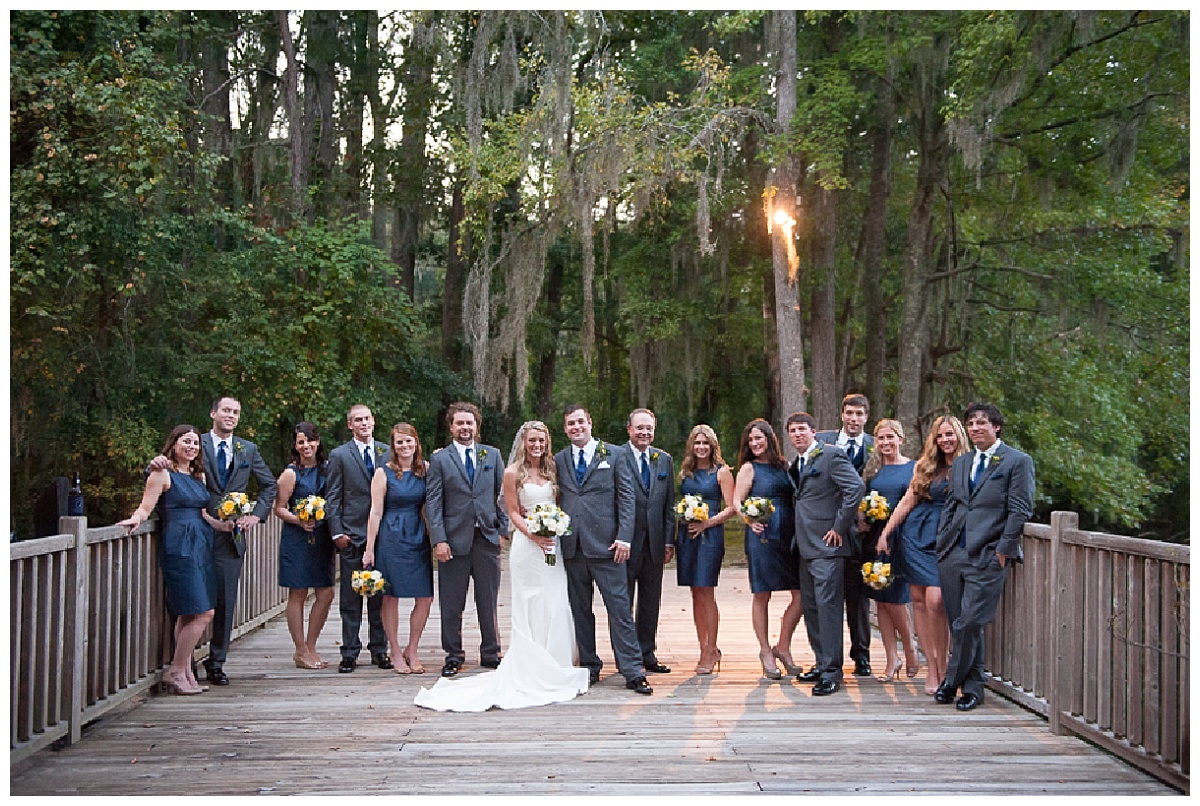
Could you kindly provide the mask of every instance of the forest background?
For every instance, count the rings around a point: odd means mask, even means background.
[[[346,439],[345,409],[359,401],[373,407],[381,438],[401,419],[419,428],[427,452],[447,440],[441,412],[456,398],[484,404],[483,439],[506,449],[521,420],[545,419],[561,448],[561,406],[584,401],[602,438],[622,442],[627,412],[648,405],[658,414],[657,444],[677,456],[693,423],[713,424],[731,463],[745,422],[804,408],[835,429],[844,392],[866,392],[876,419],[898,417],[915,457],[932,417],[980,398],[996,402],[1009,418],[1003,437],[1035,457],[1040,518],[1057,508],[1079,511],[1084,528],[1189,540],[1189,14],[1184,11],[695,12],[309,11],[14,11],[10,13],[10,447],[13,532],[31,533],[31,503],[54,477],[80,471],[92,521],[115,522],[141,496],[141,469],[179,421],[208,429],[211,399],[230,393],[244,404],[240,434],[256,441],[276,473],[286,464],[294,422],[316,421],[328,449]]]

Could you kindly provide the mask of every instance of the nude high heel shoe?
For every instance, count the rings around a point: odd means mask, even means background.
[[[774,653],[769,650],[766,652],[760,652],[760,659],[763,670],[763,676],[768,679],[775,680],[781,679],[782,675],[776,664]]]

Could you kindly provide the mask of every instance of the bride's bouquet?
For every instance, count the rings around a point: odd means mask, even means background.
[[[556,505],[551,503],[538,503],[526,516],[526,521],[532,533],[540,537],[561,537],[570,532],[570,517]],[[556,565],[556,545],[548,549],[544,549],[546,565]]]

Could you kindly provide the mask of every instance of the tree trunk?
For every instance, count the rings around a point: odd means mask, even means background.
[[[895,105],[892,91],[887,81],[880,79],[878,83],[878,112],[869,130],[872,158],[869,192],[864,217],[860,252],[866,312],[866,383],[865,392],[877,415],[871,419],[877,421],[882,413],[891,410],[884,398],[884,382],[887,358],[887,314],[882,289],[882,261],[886,239],[886,215],[890,189],[890,166],[892,127]]]
[[[281,48],[280,29],[265,13],[262,20],[267,24],[260,25],[260,37],[263,50],[263,62],[255,72],[250,99],[251,106],[247,120],[252,165],[250,183],[246,196],[259,211],[264,210],[264,196],[263,191],[270,159],[274,147],[270,140],[270,133],[279,103],[278,88],[281,80],[276,73]]]
[[[290,188],[291,196],[289,208],[292,221],[296,221],[304,217],[307,204],[308,149],[299,101],[299,67],[288,19],[288,11],[275,11],[281,44],[285,56],[287,67],[285,86],[284,106],[288,118],[289,138]]]
[[[432,78],[436,53],[432,46],[429,26],[418,18],[413,24],[413,32],[405,51],[405,96],[402,121],[402,138],[395,179],[396,229],[393,245],[394,258],[401,269],[403,287],[415,300],[415,266],[422,219],[427,163],[425,145],[435,88]]]
[[[215,203],[221,208],[233,207],[235,199],[234,184],[233,137],[230,104],[230,78],[228,48],[237,24],[237,12],[217,11],[198,13],[214,30],[201,43],[202,98],[201,111],[204,115],[204,127],[203,140],[205,151],[219,158],[211,186]],[[223,232],[218,228],[216,249],[222,249]]]
[[[338,11],[304,11],[304,25],[306,33],[304,115],[303,122],[306,132],[306,139],[315,151],[315,172],[309,178],[309,184],[315,186],[314,203],[310,206],[309,223],[315,216],[326,217],[334,210],[336,196],[333,185],[338,148],[337,137],[333,123],[333,110],[336,87],[335,64],[338,51]]]
[[[345,96],[340,104],[342,115],[341,129],[345,132],[346,146],[343,168],[347,182],[344,198],[345,207],[356,217],[365,219],[368,209],[368,201],[364,181],[365,152],[364,147],[364,108],[370,86],[379,82],[379,75],[372,71],[368,55],[367,30],[377,15],[373,12],[355,11],[350,13],[350,78],[345,87]]]
[[[816,186],[812,195],[814,203],[810,208],[812,219],[811,244],[815,282],[811,293],[810,344],[812,359],[812,381],[813,415],[820,428],[838,427],[842,386],[838,377],[835,326],[836,315],[835,258],[837,215],[835,191]]]
[[[781,415],[807,409],[807,395],[797,280],[790,275],[789,246],[787,239],[794,237],[791,228],[775,225],[772,240],[772,255],[776,326],[780,371],[779,399]],[[772,12],[779,43],[777,62],[777,103],[776,132],[789,132],[796,107],[797,52],[796,47],[796,11],[787,10]],[[796,219],[795,155],[788,153],[782,156],[775,169],[775,184],[774,209],[782,211]]]
[[[470,232],[462,224],[465,215],[462,180],[453,185],[448,227],[448,247],[442,309],[442,357],[452,372],[462,372],[466,367],[463,345],[463,300],[467,267],[470,253]]]

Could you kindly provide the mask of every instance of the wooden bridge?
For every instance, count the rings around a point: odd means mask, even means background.
[[[652,698],[627,692],[608,655],[603,681],[570,703],[506,712],[451,714],[420,710],[411,703],[420,685],[432,685],[439,665],[436,604],[420,653],[429,674],[404,677],[363,664],[353,675],[336,672],[340,627],[335,606],[319,647],[332,668],[313,672],[294,667],[270,550],[278,530],[269,523],[253,535],[240,621],[247,625],[224,666],[233,683],[193,698],[152,694],[163,659],[162,625],[145,614],[158,611],[150,541],[74,524],[75,534],[12,545],[12,741],[9,790],[15,795],[484,794],[1069,794],[1172,794],[1188,790],[1187,548],[1151,545],[1135,557],[1118,538],[1073,531],[1066,512],[1051,525],[1027,527],[1029,560],[1011,582],[1003,617],[988,639],[997,677],[985,705],[965,715],[924,695],[922,677],[891,684],[848,676],[843,692],[815,699],[806,684],[762,679],[750,619],[746,569],[725,568],[719,589],[723,669],[711,677],[693,675],[697,652],[687,590],[666,585],[658,656],[674,670],[654,677]],[[1060,566],[1083,543],[1093,552],[1119,552],[1119,571],[1132,581],[1113,590],[1113,556],[1084,561],[1087,574],[1069,575]],[[1120,629],[1058,626],[1078,598],[1097,620]],[[1075,587],[1045,581],[1052,560],[1059,565],[1050,579],[1105,578],[1107,606],[1091,584]],[[472,609],[464,627],[470,665],[479,636]],[[800,627],[793,647],[799,662],[813,661]],[[255,591],[252,577],[270,581],[275,598]],[[1037,591],[1056,594],[1055,610],[1034,601]],[[501,627],[507,634],[508,587],[501,591]],[[1153,629],[1129,626],[1143,623],[1146,602],[1153,602]],[[1079,653],[1052,642],[1080,635]],[[883,668],[882,650],[875,635],[873,666]],[[602,613],[599,644],[608,648]],[[84,562],[67,543],[86,548]],[[1173,557],[1146,557],[1146,549]]]

